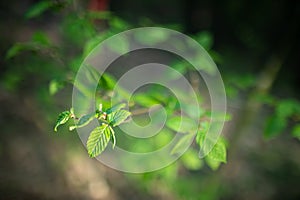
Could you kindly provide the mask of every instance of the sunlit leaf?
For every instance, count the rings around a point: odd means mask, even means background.
[[[87,141],[87,147],[88,153],[90,157],[95,157],[102,153],[106,147],[110,139],[111,135],[111,131],[108,124],[102,124],[101,126],[97,127],[91,132],[89,137]]]
[[[150,96],[145,94],[135,94],[132,98],[133,101],[138,104],[145,107],[150,107],[154,105],[159,104],[159,101],[158,101]]]
[[[49,87],[49,91],[50,95],[52,95],[56,94],[59,90],[63,88],[64,84],[60,81],[56,80],[52,80],[51,82],[50,80]]]
[[[85,126],[89,124],[95,117],[95,113],[89,113],[91,114],[84,115],[81,117],[80,118],[78,122],[75,126],[70,126],[69,129],[72,130],[76,128],[84,127]]]
[[[183,164],[187,169],[192,170],[199,170],[203,165],[203,161],[199,159],[197,151],[191,148],[190,148],[182,155],[181,160]]]
[[[116,111],[121,110],[123,108],[125,108],[126,104],[124,103],[119,104],[115,105],[105,111],[107,112],[105,113],[109,114]]]
[[[205,159],[206,163],[211,169],[215,171],[216,170],[218,169],[221,163],[220,161],[215,160],[208,156],[206,156]]]
[[[219,139],[207,156],[213,160],[221,162],[226,163],[226,147],[224,141],[221,139]]]
[[[109,114],[108,115],[108,119],[109,123],[113,125],[114,127],[119,125],[125,121],[131,114],[129,111],[123,110],[119,110],[114,112],[113,112]]]
[[[71,116],[71,112],[69,111],[65,111],[61,113],[60,113],[57,120],[56,124],[54,128],[54,131],[57,131],[57,129],[60,125],[64,124],[69,120]]]
[[[104,83],[106,88],[110,89],[114,89],[115,86],[117,81],[115,79],[113,76],[107,73],[103,73],[105,74],[102,74],[101,79],[102,79]]]

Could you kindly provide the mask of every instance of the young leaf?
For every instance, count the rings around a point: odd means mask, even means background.
[[[226,148],[225,144],[223,140],[219,139],[213,148],[209,153],[207,156],[213,160],[226,163]]]
[[[90,157],[95,157],[102,153],[103,151],[106,147],[110,139],[111,135],[111,129],[110,129],[108,124],[104,124],[104,123],[100,126],[95,128],[91,133],[88,139],[87,143],[87,147],[88,153]]]
[[[58,126],[59,126],[66,123],[70,118],[71,116],[71,112],[69,111],[65,111],[61,113],[60,113],[57,120],[56,124],[54,128],[54,131],[57,131]]]
[[[203,165],[203,161],[199,159],[197,151],[194,149],[190,148],[182,155],[181,160],[183,164],[187,169],[192,170],[199,170]]]
[[[70,130],[75,130],[73,129],[83,127],[85,126],[95,118],[95,113],[89,113],[91,114],[84,115],[79,119],[78,123],[74,126],[69,127]]]
[[[132,98],[133,101],[138,104],[145,107],[150,107],[154,105],[159,104],[160,102],[148,95],[142,94],[135,94]]]
[[[109,123],[113,125],[113,127],[117,126],[124,122],[131,114],[129,111],[123,110],[118,110],[120,111],[113,112],[108,115],[108,119]]]
[[[295,126],[294,126],[292,130],[292,136],[293,136],[299,139],[300,141],[300,124],[299,124]]]
[[[208,156],[206,156],[205,159],[207,165],[214,171],[218,169],[221,163],[220,161],[217,161]]]
[[[51,96],[57,93],[58,91],[64,87],[64,86],[63,82],[61,82],[57,80],[52,80],[51,82],[50,80],[49,87],[49,92]]]
[[[124,103],[120,103],[122,104],[118,104],[114,106],[113,106],[110,108],[106,110],[107,115],[108,114],[112,114],[110,113],[120,110],[126,106],[126,104]]]

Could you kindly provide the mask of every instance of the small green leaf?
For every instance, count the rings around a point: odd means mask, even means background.
[[[116,111],[121,110],[123,108],[125,108],[126,104],[124,103],[119,104],[115,105],[105,111],[107,112],[105,113],[109,114]]]
[[[292,136],[293,136],[299,139],[300,141],[300,124],[297,124],[297,125],[293,127],[292,132]]]
[[[135,94],[132,98],[133,101],[142,106],[146,107],[150,107],[154,105],[159,104],[159,103],[160,102],[155,99],[147,95],[143,94]]]
[[[196,141],[198,145],[199,143],[200,149],[203,145],[203,143],[205,139],[206,134],[210,126],[210,123],[206,121],[204,121],[200,123],[200,127],[198,131],[196,137]]]
[[[108,115],[108,119],[109,123],[113,125],[113,127],[117,126],[124,122],[131,114],[129,111],[123,110],[118,110],[120,111],[113,112],[109,114]]]
[[[213,37],[211,33],[207,31],[203,31],[201,32],[198,34],[197,34],[195,38],[197,42],[199,42],[203,47],[204,48],[207,50],[210,50],[212,47],[214,40],[213,42]]]
[[[177,116],[172,118],[168,120],[167,121],[166,126],[171,129],[178,132],[182,133],[186,133],[197,129],[195,121],[189,118],[181,116]]]
[[[87,143],[87,147],[88,153],[90,157],[95,157],[101,154],[107,146],[111,136],[111,129],[110,129],[108,124],[104,124],[104,123],[100,126],[95,128],[91,133],[88,139]]]
[[[206,162],[209,167],[214,171],[218,169],[221,163],[220,161],[217,161],[213,159],[210,157],[206,156],[205,159]]]
[[[95,113],[89,113],[91,114],[84,115],[79,119],[78,123],[74,126],[69,127],[69,129],[70,131],[75,129],[76,128],[84,127],[85,126],[89,124],[95,117]]]
[[[63,88],[64,84],[61,82],[57,80],[52,80],[49,84],[49,91],[50,95],[52,95],[56,94],[59,90]]]
[[[226,163],[226,147],[224,141],[221,139],[219,139],[207,156],[213,160],[221,162]]]
[[[54,131],[57,131],[57,129],[60,125],[64,124],[69,120],[71,116],[71,112],[69,111],[65,111],[61,113],[60,113],[57,120],[56,124],[54,128]]]
[[[113,76],[107,73],[103,73],[105,74],[102,74],[101,79],[106,83],[102,83],[105,84],[105,87],[111,90],[114,89],[115,86],[117,81],[115,79]]]
[[[183,164],[187,169],[192,170],[199,170],[203,165],[203,161],[199,159],[197,151],[191,148],[190,148],[182,155],[181,160]]]

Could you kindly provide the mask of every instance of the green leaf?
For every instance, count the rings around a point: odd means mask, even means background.
[[[49,87],[49,91],[50,95],[52,95],[56,94],[59,90],[63,88],[64,84],[61,82],[57,80],[52,80],[51,82],[50,80]]]
[[[292,136],[293,136],[299,139],[300,141],[300,124],[297,124],[297,125],[293,127],[292,132]]]
[[[273,115],[267,120],[266,125],[264,132],[264,137],[268,139],[271,138],[272,138],[280,134],[285,128],[287,124],[286,118],[281,117],[276,115]]]
[[[41,31],[38,31],[34,33],[32,37],[32,41],[42,45],[48,46],[52,43],[51,42],[49,38],[46,33],[45,33]]]
[[[147,95],[143,94],[135,94],[132,98],[133,101],[142,106],[146,107],[150,107],[154,105],[159,104],[159,103],[160,102],[155,99]]]
[[[190,149],[186,151],[181,158],[181,160],[183,164],[187,169],[192,170],[199,170],[203,165],[203,161],[199,159],[197,151],[193,149]]]
[[[223,140],[220,138],[214,146],[212,150],[211,150],[207,156],[213,160],[221,162],[226,163],[226,146]]]
[[[177,132],[184,133],[185,133],[196,130],[197,127],[195,121],[187,117],[181,116],[182,117],[178,116],[172,118],[168,120],[167,119],[166,126],[169,128]]]
[[[129,111],[123,110],[118,110],[120,111],[113,112],[109,114],[108,115],[108,119],[109,123],[113,125],[113,127],[117,126],[124,122],[131,114]]]
[[[115,86],[117,81],[115,79],[113,76],[107,73],[103,73],[105,74],[102,74],[101,78],[105,83],[105,87],[111,90],[114,89]]]
[[[74,126],[70,126],[69,129],[70,130],[75,130],[73,129],[83,127],[89,124],[95,117],[95,113],[89,113],[91,114],[84,115],[79,119],[78,123]]]
[[[54,128],[54,131],[57,131],[57,129],[60,125],[64,124],[69,120],[71,116],[71,112],[69,111],[65,111],[61,113],[60,113],[57,120],[56,124]]]
[[[126,104],[124,103],[119,104],[115,105],[105,111],[107,112],[105,113],[109,114],[116,111],[121,110],[123,108],[125,108]]]
[[[198,145],[199,143],[200,148],[202,146],[205,139],[206,132],[208,131],[209,123],[207,122],[204,123],[203,121],[200,125],[200,129],[198,131],[196,137],[196,141]]]
[[[14,57],[20,53],[21,52],[26,50],[30,50],[32,48],[27,45],[28,44],[22,43],[17,43],[15,44],[10,48],[8,50],[6,54],[6,59],[9,59]]]
[[[220,161],[217,161],[213,159],[210,157],[206,156],[205,159],[206,162],[209,167],[214,171],[218,169],[221,163]]]
[[[214,40],[213,42],[213,37],[211,33],[207,31],[203,31],[201,32],[198,34],[197,34],[195,38],[197,42],[199,42],[203,47],[204,48],[207,50],[210,50],[212,47]]]
[[[289,99],[287,100],[280,101],[279,105],[276,108],[276,113],[279,117],[284,118],[290,117],[290,116],[294,114],[297,109],[298,106],[299,108],[299,103],[294,100]]]
[[[88,139],[87,143],[87,147],[88,153],[90,157],[95,157],[102,153],[108,144],[109,141],[111,136],[111,129],[110,129],[108,124],[103,123],[101,126],[95,128],[91,133]]]
[[[41,1],[35,4],[26,12],[25,17],[29,19],[30,18],[36,17],[40,15],[51,7],[52,7],[53,4],[52,1]]]

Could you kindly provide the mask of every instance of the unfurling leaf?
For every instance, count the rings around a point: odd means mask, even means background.
[[[131,114],[129,111],[123,110],[118,110],[118,111],[110,113],[109,115],[108,113],[108,120],[110,124],[114,127],[119,125],[125,121]]]
[[[116,111],[120,110],[126,106],[126,104],[124,103],[120,103],[122,104],[118,104],[114,106],[113,106],[105,111],[107,112],[105,113],[109,114]]]
[[[95,113],[89,113],[91,114],[84,115],[79,119],[78,123],[74,126],[70,126],[69,129],[71,131],[75,129],[76,128],[84,127],[85,126],[89,124],[95,117]]]
[[[106,147],[110,139],[111,135],[111,129],[110,129],[108,124],[103,123],[101,126],[95,128],[91,133],[88,139],[87,143],[87,147],[88,153],[90,157],[95,157],[102,153]]]
[[[61,113],[60,113],[57,120],[56,124],[54,128],[54,131],[57,131],[57,129],[60,125],[64,124],[69,120],[71,116],[71,112],[69,111],[65,111]]]

